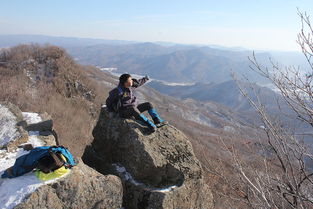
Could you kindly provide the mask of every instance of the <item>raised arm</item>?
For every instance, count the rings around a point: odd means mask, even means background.
[[[137,88],[141,86],[146,83],[149,79],[149,77],[147,76],[144,77],[139,79],[132,78],[133,82],[133,83],[132,87]]]

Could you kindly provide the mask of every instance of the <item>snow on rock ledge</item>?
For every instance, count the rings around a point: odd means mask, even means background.
[[[37,134],[28,135],[24,135],[24,141],[18,141],[20,136],[26,133],[21,133],[23,129],[19,129],[16,124],[22,119],[30,123],[36,123],[41,122],[40,116],[36,113],[17,113],[17,109],[13,104],[7,105],[10,107],[4,106],[3,103],[0,107],[1,120],[0,125],[0,130],[2,130],[0,134],[0,141],[4,143],[1,144],[7,148],[8,148],[8,144],[12,144],[9,146],[14,149],[0,149],[0,176],[8,168],[14,165],[16,159],[20,156],[30,152],[23,149],[23,145],[29,144],[33,147],[41,146],[45,144],[38,136]],[[14,208],[17,204],[21,203],[24,198],[31,193],[41,186],[52,182],[57,179],[50,181],[42,182],[37,179],[33,173],[29,173],[20,177],[11,179],[0,179],[0,206],[4,208]],[[25,116],[21,119],[19,115]],[[15,110],[11,112],[13,106]]]
[[[0,179],[0,209],[5,209],[18,208],[22,209],[35,208],[49,208],[53,209],[62,208],[122,208],[123,189],[121,181],[119,177],[111,175],[104,176],[87,166],[80,160],[78,160],[78,165],[74,167],[70,173],[60,178],[47,181],[41,181],[31,172],[19,177],[10,179]],[[28,112],[22,112],[15,106],[11,104],[0,104],[0,111],[1,116],[0,125],[0,142],[5,141],[4,145],[0,151],[0,176],[8,168],[14,165],[16,159],[20,156],[28,153],[30,151],[24,150],[26,144],[35,147],[45,145],[55,145],[55,140],[50,140],[48,144],[45,136],[41,136],[42,130],[49,128],[52,123],[44,123],[40,114]],[[15,139],[21,135],[20,131],[24,131],[23,134],[27,134],[23,142]],[[32,131],[23,130],[24,127],[26,129],[31,126]],[[41,131],[32,130],[37,128],[41,129]],[[19,123],[23,125],[15,125]]]
[[[32,193],[20,204],[15,207],[15,209],[42,208],[53,209],[76,208],[90,208],[113,209],[120,209],[122,206],[123,190],[122,183],[119,177],[112,175],[103,175],[87,166],[79,159],[78,165],[73,168],[70,174],[52,183],[42,186]]]

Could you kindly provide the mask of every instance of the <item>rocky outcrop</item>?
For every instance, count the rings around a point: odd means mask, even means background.
[[[28,147],[31,146],[27,143],[32,135],[36,135],[42,141],[42,145],[47,146],[57,145],[57,135],[53,128],[53,121],[51,117],[46,113],[38,114],[37,122],[29,121],[25,120],[25,117],[27,117],[27,113],[23,113],[18,107],[11,103],[7,102],[0,102],[1,109],[6,110],[10,114],[12,118],[11,117],[12,122],[15,121],[15,126],[10,128],[17,130],[15,134],[14,133],[14,138],[7,142],[0,145],[0,149],[6,148],[10,152],[14,150],[19,147],[24,147],[24,146]],[[9,118],[1,118],[4,120],[9,120]]]
[[[41,181],[35,177],[33,173],[28,173],[22,176],[10,179],[0,179],[0,208],[16,208],[20,209],[37,208],[56,209],[77,208],[119,209],[122,207],[123,195],[123,187],[121,179],[117,176],[113,175],[104,175],[96,171],[83,163],[81,159],[76,160],[77,165],[73,167],[69,173],[58,179],[54,179],[47,181]],[[0,143],[5,137],[6,141],[3,147],[0,147],[0,177],[4,170],[12,166],[18,157],[37,146],[56,145],[56,134],[53,130],[53,122],[51,117],[47,113],[42,114],[22,112],[15,105],[8,103],[0,103],[0,121],[0,130],[5,130],[0,133]],[[23,134],[25,138],[21,140]]]
[[[88,208],[111,209],[119,209],[122,205],[123,190],[122,183],[119,177],[112,175],[107,175],[105,176],[85,165],[80,161],[77,166],[72,169],[71,173],[57,181],[40,187],[34,192],[29,195],[23,202],[15,207],[16,209],[37,208],[49,208],[53,209],[76,208]]]
[[[104,174],[114,174],[120,176],[123,181],[124,190],[123,205],[126,208],[148,208],[185,209],[183,208],[203,209],[212,208],[212,195],[210,190],[203,180],[203,171],[200,162],[195,156],[190,142],[186,136],[180,131],[171,125],[163,126],[153,133],[135,121],[130,119],[110,118],[105,108],[102,108],[97,125],[93,131],[94,140],[91,145],[86,147],[83,157],[84,162]]]
[[[11,150],[19,145],[27,142],[28,140],[28,132],[21,126],[16,122],[23,121],[23,117],[22,112],[18,107],[11,103],[7,102],[0,102],[0,126],[3,130],[2,129],[3,133],[0,133],[0,149],[6,148],[7,150]],[[12,139],[8,139],[11,138],[12,136]]]
[[[20,122],[24,128],[25,129],[30,133],[35,133],[39,139],[43,141],[45,147],[46,146],[50,146],[59,144],[57,134],[54,130],[53,127],[53,121],[51,117],[51,116],[46,113],[42,113],[38,115],[41,119],[42,120],[36,123],[32,123],[25,121]]]

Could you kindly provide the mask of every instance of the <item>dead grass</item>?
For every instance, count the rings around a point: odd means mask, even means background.
[[[101,91],[98,85],[90,79],[85,71],[87,67],[76,64],[70,56],[62,49],[54,46],[25,45],[22,45],[3,51],[0,56],[0,62],[4,63],[0,68],[0,101],[8,101],[14,103],[23,111],[42,112],[46,112],[51,115],[54,121],[54,128],[58,134],[60,143],[68,148],[76,155],[81,156],[86,143],[90,142],[92,138],[91,132],[98,114],[100,104],[100,100],[97,96]]]

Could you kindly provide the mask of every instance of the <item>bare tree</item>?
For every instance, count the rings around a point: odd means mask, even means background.
[[[265,135],[266,140],[261,139],[263,153],[262,158],[263,168],[256,169],[237,154],[235,150],[228,150],[243,187],[246,191],[246,197],[251,208],[313,208],[313,173],[307,166],[306,159],[313,159],[312,152],[293,130],[284,126],[282,121],[274,119],[266,110],[265,106],[256,94],[257,99],[253,99],[241,85],[235,74],[232,75],[237,84],[238,88],[242,95],[246,97],[249,102],[254,108],[260,117],[263,124],[262,129]],[[312,90],[313,68],[313,29],[308,15],[299,11],[298,14],[301,20],[302,28],[298,36],[297,42],[300,46],[310,68],[310,71],[303,73],[300,68],[292,67],[294,66],[284,68],[272,60],[270,69],[259,64],[254,53],[249,59],[252,64],[249,68],[270,80],[273,85],[277,88],[283,100],[294,114],[294,119],[299,120],[313,129],[313,94]]]

